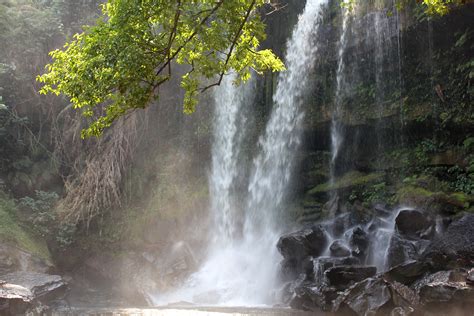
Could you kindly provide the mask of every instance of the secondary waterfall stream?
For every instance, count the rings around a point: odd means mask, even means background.
[[[343,8],[342,19],[342,26],[337,55],[336,85],[335,100],[331,123],[331,150],[330,173],[330,181],[331,185],[335,185],[337,160],[342,144],[343,146],[344,133],[342,121],[342,105],[344,94],[344,90],[346,86],[344,55],[348,41],[348,26],[350,14],[347,8]],[[337,196],[335,193],[331,193],[330,199],[333,204],[337,204]]]
[[[276,289],[279,255],[275,246],[282,229],[282,223],[278,223],[278,217],[283,207],[294,164],[294,158],[301,142],[301,124],[304,116],[302,106],[307,87],[308,77],[316,59],[317,46],[314,40],[318,28],[320,11],[327,0],[308,0],[304,11],[300,16],[287,45],[285,59],[287,70],[281,73],[278,78],[276,91],[273,96],[274,106],[265,130],[258,143],[258,151],[250,170],[250,178],[248,186],[247,201],[238,201],[234,184],[242,166],[239,162],[239,154],[242,144],[243,133],[246,129],[246,120],[243,108],[252,103],[252,82],[239,87],[232,85],[233,79],[230,75],[216,91],[215,102],[214,136],[212,154],[212,169],[210,177],[211,210],[214,217],[215,227],[210,228],[212,236],[207,258],[197,272],[193,274],[180,290],[166,295],[158,295],[155,299],[155,304],[170,302],[185,301],[208,305],[251,306],[267,305],[275,303],[274,289]]]

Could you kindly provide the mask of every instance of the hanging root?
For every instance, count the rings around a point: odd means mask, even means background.
[[[81,120],[77,115],[67,116],[61,123],[62,127],[56,133],[57,154],[63,157],[64,161],[69,161],[69,175],[65,180],[65,196],[60,202],[59,207],[61,219],[66,222],[71,223],[86,222],[87,228],[93,218],[115,207],[121,206],[121,189],[125,168],[131,163],[133,152],[137,142],[137,126],[138,116],[135,112],[127,117],[120,120],[99,139],[85,141],[80,138],[80,132],[82,128]]]

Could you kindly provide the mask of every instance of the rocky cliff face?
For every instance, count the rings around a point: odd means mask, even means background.
[[[295,216],[301,221],[311,221],[328,213],[332,207],[341,211],[350,209],[352,204],[357,203],[367,206],[376,203],[413,205],[450,214],[472,210],[473,178],[473,135],[474,131],[472,77],[472,31],[473,5],[467,5],[442,17],[427,17],[414,4],[398,11],[391,1],[363,4],[355,8],[348,21],[347,44],[342,56],[344,67],[341,103],[342,143],[335,165],[335,180],[330,181],[331,133],[331,121],[335,112],[337,59],[342,26],[342,12],[338,1],[332,1],[321,18],[325,21],[316,40],[319,47],[319,62],[312,77],[312,91],[307,100],[305,130],[305,147],[301,156],[300,172],[295,178],[295,194],[298,198]],[[267,77],[262,83],[260,103],[267,109],[271,103],[272,78]],[[274,26],[269,16],[270,46],[284,47],[283,39],[272,34],[282,35],[281,26]],[[289,1],[290,12],[283,11],[276,14],[294,16],[299,11],[295,1]],[[334,191],[338,193],[339,205],[324,205]],[[292,18],[286,18],[282,24],[291,29]]]
[[[413,313],[458,313],[463,316],[472,306],[472,288],[469,278],[472,261],[468,238],[458,239],[462,234],[469,235],[472,224],[474,177],[472,62],[472,31],[473,5],[468,5],[443,17],[434,18],[425,16],[413,5],[397,12],[390,1],[359,5],[347,20],[347,41],[341,55],[342,14],[337,2],[332,2],[323,17],[324,23],[317,40],[320,45],[319,63],[313,76],[312,93],[307,101],[304,150],[300,153],[301,167],[295,178],[293,206],[289,208],[292,218],[306,229],[283,236],[277,245],[284,259],[281,263],[281,279],[286,282],[282,290],[282,299],[293,307],[308,310],[333,310],[361,315],[376,314],[407,315]],[[331,163],[332,129],[337,105],[341,108],[337,118],[340,123],[341,148],[336,160]],[[312,250],[316,245],[321,248],[317,253]]]

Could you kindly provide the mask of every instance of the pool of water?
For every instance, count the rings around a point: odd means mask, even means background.
[[[289,316],[330,315],[330,314],[299,311],[284,308],[259,308],[237,307],[198,307],[192,306],[168,307],[152,308],[71,308],[53,311],[52,316],[74,315],[85,316],[122,316],[126,315],[135,316],[256,316],[260,315],[269,316]]]

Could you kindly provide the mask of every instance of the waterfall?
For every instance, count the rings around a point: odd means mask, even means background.
[[[390,105],[389,102],[393,102],[397,99],[401,100],[401,67],[399,31],[399,13],[395,1],[389,1],[386,7],[379,8],[372,13],[372,19],[369,20],[371,24],[367,29],[374,30],[369,36],[371,39],[370,43],[374,48],[375,98],[377,113],[377,134],[378,152],[383,152],[383,141],[388,136],[383,133],[383,120]],[[403,115],[401,119],[403,122]],[[398,135],[393,136],[398,137]]]
[[[351,111],[345,111],[347,106],[353,106],[362,93],[366,94],[366,99],[359,102],[367,103],[357,105],[371,107],[374,102],[372,118],[376,121],[374,125],[376,129],[374,136],[375,143],[374,162],[381,157],[377,154],[383,152],[384,142],[387,138],[400,138],[400,135],[387,135],[384,118],[390,115],[393,103],[399,103],[402,107],[401,88],[402,90],[401,66],[400,19],[395,0],[383,1],[373,4],[359,4],[350,10],[350,0],[345,0],[341,11],[342,21],[337,50],[336,84],[331,124],[330,184],[334,185],[338,175],[347,172],[353,166],[347,156],[357,157],[360,152],[359,146],[362,142],[353,135],[348,135],[344,128],[343,116],[347,114],[350,122]],[[329,197],[332,212],[337,204],[337,192],[332,192]],[[403,112],[400,118],[403,123]],[[347,139],[353,140],[351,145]],[[343,158],[341,154],[343,150],[345,154]]]
[[[340,35],[337,57],[336,88],[334,106],[331,122],[331,150],[330,173],[330,181],[331,185],[335,184],[337,160],[341,148],[343,143],[344,131],[343,132],[342,113],[343,99],[346,85],[345,74],[345,67],[344,56],[348,43],[348,26],[350,14],[349,10],[345,8],[342,8],[343,15],[342,22],[342,29]],[[330,200],[333,205],[337,205],[337,193],[331,193]],[[331,210],[332,213],[335,210]]]
[[[240,152],[243,142],[246,130],[247,116],[244,108],[251,105],[255,96],[255,80],[251,79],[248,83],[239,87],[234,85],[235,75],[225,77],[219,88],[215,90],[214,97],[215,109],[213,127],[213,138],[211,173],[209,178],[211,201],[211,211],[214,217],[216,233],[214,243],[227,244],[233,241],[238,233],[239,214],[236,205],[238,202],[235,193],[235,184],[239,174],[239,170],[242,166],[239,164]]]
[[[259,141],[261,151],[254,161],[254,167],[249,186],[250,196],[248,206],[250,212],[246,222],[246,230],[250,233],[254,230],[259,230],[259,226],[272,227],[278,224],[274,220],[284,200],[293,168],[295,153],[298,149],[301,141],[301,126],[304,116],[302,107],[305,95],[307,91],[310,72],[315,64],[318,47],[315,42],[315,37],[318,27],[318,17],[325,0],[308,0],[304,11],[300,17],[297,25],[288,43],[285,58],[287,70],[279,75],[276,90],[273,98],[275,104],[264,134]]]
[[[207,258],[198,269],[178,291],[165,295],[157,295],[154,301],[156,305],[171,302],[186,301],[208,305],[247,306],[269,305],[276,303],[274,292],[277,286],[277,272],[280,259],[276,246],[281,230],[281,224],[277,220],[281,214],[291,177],[296,153],[301,142],[301,126],[304,115],[302,109],[310,72],[316,60],[317,46],[315,42],[320,12],[327,0],[308,0],[288,43],[285,58],[287,69],[279,75],[276,90],[273,97],[274,106],[265,130],[258,144],[258,153],[251,166],[247,194],[247,201],[240,201],[236,193],[235,183],[239,174],[246,171],[239,162],[239,156],[247,127],[247,120],[243,109],[253,101],[253,92],[252,83],[238,87],[231,84],[233,78],[227,78],[215,93],[216,104],[210,180],[211,210],[215,226],[211,228],[211,239]]]
[[[285,58],[287,70],[279,75],[277,83],[277,88],[273,96],[274,106],[264,134],[259,141],[260,154],[255,158],[252,174],[249,183],[249,197],[244,229],[244,244],[256,260],[255,270],[248,274],[248,280],[255,284],[255,291],[252,295],[261,296],[263,292],[276,288],[276,277],[280,255],[277,253],[276,244],[281,232],[282,223],[277,220],[281,217],[289,184],[294,167],[295,157],[301,142],[301,126],[304,116],[303,106],[305,95],[307,91],[310,72],[313,68],[316,60],[318,48],[315,40],[319,24],[319,14],[327,0],[308,0],[304,11],[300,16],[297,24],[287,45]]]

